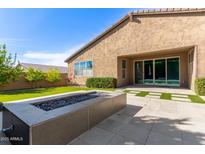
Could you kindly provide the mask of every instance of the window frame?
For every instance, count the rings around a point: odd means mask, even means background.
[[[85,61],[79,61],[75,62],[73,66],[74,66],[74,76],[77,77],[92,77],[93,76],[93,61],[91,60],[87,60]],[[77,63],[78,65],[78,72],[81,71],[81,73],[76,74],[76,68],[75,67]],[[90,62],[91,62],[92,66],[91,68],[88,68],[88,67],[87,63]],[[85,73],[82,72],[88,72],[86,71],[91,71],[90,75],[88,75],[88,73],[83,74]],[[81,67],[82,64],[83,67]]]
[[[125,80],[127,77],[127,59],[122,59],[121,62],[121,79]],[[125,62],[125,68],[123,68],[123,62]],[[123,70],[125,74],[124,75],[123,77]]]
[[[179,83],[178,85],[174,85],[175,88],[176,87],[180,87],[181,85],[181,59],[180,55],[175,55],[177,56],[160,57],[159,58],[145,59],[137,59],[133,60],[133,73],[134,71],[133,76],[133,81],[134,85],[138,85],[135,81],[136,78],[135,75],[136,77],[135,72],[135,62],[140,61],[143,63],[143,73],[144,71],[144,62],[148,60],[153,60],[153,64],[155,60],[164,59],[166,59],[166,65],[165,63],[166,71],[166,84],[163,85],[166,86],[173,86],[173,85],[167,83],[167,60],[170,59],[178,58],[179,62]],[[154,82],[151,84],[148,85],[157,85],[155,82],[155,78],[154,79]],[[143,74],[143,83],[141,84],[145,84],[144,81],[144,72]],[[154,72],[153,71],[153,77],[154,77],[156,76],[154,74],[156,73]],[[153,70],[155,70],[155,66],[154,68],[155,65],[153,65]]]

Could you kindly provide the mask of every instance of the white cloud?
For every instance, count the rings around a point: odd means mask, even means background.
[[[24,53],[22,58],[21,58],[20,62],[34,63],[41,64],[51,65],[62,66],[67,66],[67,64],[63,61],[68,57],[74,52],[79,49],[82,45],[83,44],[76,46],[66,51],[62,52],[52,52],[36,51],[28,51]]]

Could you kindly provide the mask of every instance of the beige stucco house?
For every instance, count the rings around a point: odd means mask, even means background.
[[[111,27],[83,47],[65,60],[68,64],[68,72],[71,82],[81,85],[85,85],[86,79],[91,76],[96,77],[115,77],[117,80],[117,86],[134,85],[151,85],[162,86],[185,87],[193,89],[195,77],[205,77],[205,9],[158,9],[156,10],[151,10],[132,12],[128,14]]]

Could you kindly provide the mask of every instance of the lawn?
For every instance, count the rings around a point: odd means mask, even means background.
[[[38,97],[51,95],[56,94],[64,93],[68,92],[72,92],[82,90],[106,90],[111,91],[115,89],[101,89],[81,87],[65,86],[67,87],[61,87],[45,88],[41,88],[25,90],[18,90],[6,92],[0,92],[0,102],[4,102],[13,101],[24,99],[34,98]]]
[[[142,91],[137,94],[136,95],[136,96],[143,97],[147,96],[149,93],[150,92]]]
[[[160,99],[171,100],[171,94],[169,93],[162,93],[160,97]]]
[[[200,103],[204,104],[205,102],[202,98],[196,95],[188,95],[189,99],[191,99],[192,102],[196,103]]]

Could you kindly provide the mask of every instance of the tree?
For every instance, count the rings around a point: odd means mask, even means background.
[[[25,79],[30,82],[33,83],[33,88],[35,86],[36,87],[37,86],[37,82],[38,82],[45,79],[45,73],[40,70],[35,69],[31,68],[30,67],[26,73]]]
[[[15,66],[16,59],[16,55],[15,53],[14,59],[13,59],[11,54],[7,55],[6,45],[4,44],[5,45],[0,45],[0,85],[2,85],[10,82],[11,81],[15,81],[21,74],[23,70],[18,66]]]
[[[62,78],[61,79],[61,75],[59,71],[60,70],[54,69],[49,69],[46,75],[46,79],[47,81],[52,83],[60,81]]]

